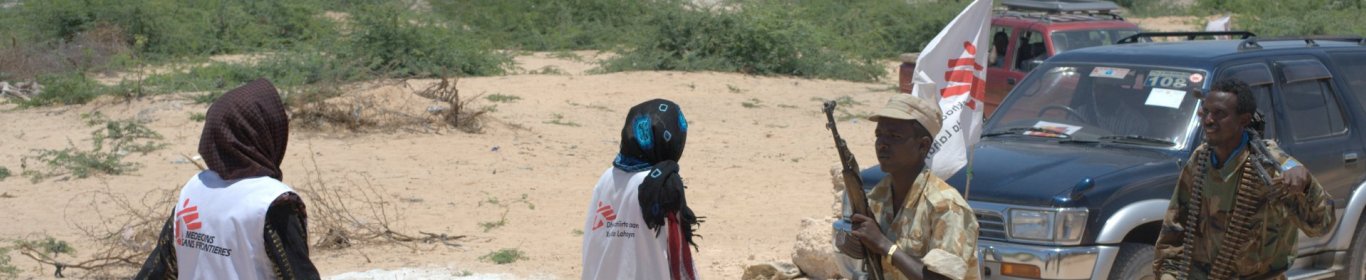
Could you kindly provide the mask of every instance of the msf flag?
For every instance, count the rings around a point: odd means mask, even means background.
[[[942,129],[936,133],[930,152],[929,166],[935,175],[941,178],[949,178],[968,163],[970,149],[979,139],[983,123],[985,83],[987,55],[979,52],[979,46],[989,46],[988,31],[992,5],[991,0],[975,0],[940,32],[921,52],[915,69],[913,95],[928,100],[937,101],[944,116]]]

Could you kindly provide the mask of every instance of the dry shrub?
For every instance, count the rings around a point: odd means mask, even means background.
[[[489,110],[485,108],[471,109],[471,101],[477,100],[480,96],[475,96],[464,100],[460,99],[459,91],[456,87],[459,78],[453,79],[443,76],[439,82],[414,93],[419,96],[447,104],[444,110],[435,112],[443,122],[463,131],[471,133],[477,133],[483,130],[483,117]]]
[[[455,241],[466,236],[419,232],[423,237],[417,237],[395,231],[392,227],[402,220],[403,214],[398,205],[376,187],[368,174],[343,172],[344,176],[336,177],[328,176],[318,166],[316,158],[310,156],[311,169],[305,165],[306,173],[305,183],[294,185],[295,190],[304,196],[309,209],[309,231],[312,238],[312,247],[327,249],[342,249],[361,244],[396,244],[418,250],[411,242],[440,243],[447,246],[456,247],[460,246]],[[327,180],[339,177],[344,183],[336,186]],[[315,154],[310,148],[310,155]]]
[[[306,91],[290,96],[291,114],[295,124],[305,129],[322,130],[340,130],[350,132],[381,131],[385,132],[402,131],[418,133],[439,133],[451,127],[467,133],[481,133],[490,107],[476,108],[471,104],[481,96],[462,99],[456,86],[457,79],[442,78],[438,83],[418,89],[407,80],[401,80],[371,83],[367,85],[350,86],[346,89],[334,88],[335,93],[329,94]],[[396,96],[386,96],[377,93],[339,94],[344,91],[366,92],[381,87],[398,87],[409,92]],[[433,104],[424,108],[423,104]],[[329,97],[319,98],[320,95]]]
[[[91,223],[68,222],[86,238],[95,242],[95,246],[89,252],[96,252],[85,260],[73,261],[65,261],[58,258],[59,254],[46,250],[40,246],[21,246],[16,249],[20,254],[40,263],[53,266],[58,277],[67,269],[78,269],[86,271],[84,278],[111,278],[126,277],[136,271],[155,246],[159,233],[173,210],[178,187],[174,186],[164,189],[156,189],[143,193],[139,199],[116,193],[105,183],[103,188],[83,193],[73,197],[65,208],[64,216],[94,216],[97,222]],[[79,209],[92,206],[91,211],[73,212],[73,209]],[[56,240],[49,238],[49,243]]]
[[[340,128],[349,131],[359,131],[375,127],[377,123],[372,119],[367,118],[362,114],[368,107],[372,107],[371,102],[358,101],[351,97],[341,98],[334,97],[329,99],[324,98],[315,100],[308,100],[300,102],[291,102],[291,117],[295,123],[305,128],[316,129]],[[330,91],[333,89],[316,89],[320,91]],[[307,92],[303,95],[314,94]],[[328,93],[324,94],[333,95]]]
[[[321,248],[336,249],[349,247],[364,240],[370,240],[386,237],[393,232],[390,227],[398,219],[401,213],[396,204],[389,200],[375,188],[367,174],[359,173],[345,173],[340,177],[328,177],[318,166],[315,158],[310,157],[312,169],[306,167],[306,179],[304,183],[295,186],[296,190],[304,196],[309,209],[309,230],[314,237],[313,246]],[[327,179],[339,178],[345,182],[341,185],[333,185]],[[358,183],[351,174],[355,174],[360,179]],[[361,206],[355,211],[351,211],[353,206]]]
[[[43,42],[22,42],[13,37],[8,38],[8,46],[0,47],[0,80],[31,80],[42,75],[60,73],[72,71],[103,70],[115,56],[127,53],[129,49],[125,32],[117,26],[106,24],[101,24],[89,30],[79,33],[71,41]]]
[[[426,133],[440,131],[439,127],[433,126],[434,122],[430,119],[418,114],[405,113],[394,109],[384,99],[371,96],[344,96],[322,101],[298,104],[292,108],[292,115],[296,123],[303,128],[314,130],[338,130],[350,132],[365,132],[376,131],[391,132],[400,130],[409,132]]]

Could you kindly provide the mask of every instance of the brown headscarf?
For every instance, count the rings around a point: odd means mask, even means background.
[[[226,180],[260,176],[269,176],[281,181],[283,176],[280,166],[285,154],[288,135],[288,119],[284,106],[276,88],[267,80],[261,78],[229,91],[213,103],[206,113],[205,124],[198,151],[210,169]]]

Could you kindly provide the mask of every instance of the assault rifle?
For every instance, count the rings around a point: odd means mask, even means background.
[[[845,187],[845,193],[848,198],[849,206],[855,214],[860,214],[876,220],[874,213],[869,206],[867,198],[863,188],[863,183],[859,175],[859,166],[854,156],[838,132],[833,114],[836,105],[836,101],[828,101],[823,104],[823,111],[828,120],[827,127],[831,132],[842,163],[842,175]],[[869,279],[878,280],[885,279],[881,261],[883,256],[878,253],[871,253],[864,249],[863,269],[870,274]]]
[[[1274,159],[1263,139],[1262,132],[1265,126],[1264,116],[1260,113],[1254,111],[1252,122],[1246,130],[1250,136],[1249,146],[1253,149],[1252,158],[1248,160],[1254,160],[1257,164],[1253,164],[1258,175],[1270,192],[1268,198],[1273,200],[1285,195],[1284,188],[1276,188],[1273,174],[1274,171],[1279,171],[1279,163]],[[1272,167],[1271,172],[1268,171],[1266,167]]]

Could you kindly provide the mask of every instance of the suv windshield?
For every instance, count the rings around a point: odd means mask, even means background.
[[[1014,135],[1060,138],[1070,141],[1092,141],[1164,148],[1182,148],[1193,127],[1198,125],[1194,115],[1198,101],[1192,92],[1200,88],[1207,74],[1201,71],[1140,66],[1053,65],[1042,69],[1009,95],[1007,102],[993,115],[993,119],[984,130],[983,137]]]
[[[1101,30],[1092,30],[1058,31],[1050,33],[1054,44],[1055,52],[1060,53],[1065,51],[1089,47],[1108,45],[1113,44],[1120,39],[1139,33],[1138,29],[1115,29]]]

